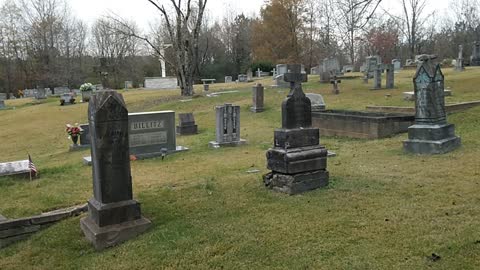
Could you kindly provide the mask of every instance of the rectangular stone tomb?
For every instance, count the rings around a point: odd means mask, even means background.
[[[129,128],[130,154],[135,156],[140,159],[166,155],[164,154],[187,150],[189,149],[176,146],[175,117],[175,111],[158,111],[156,112],[152,112],[132,113],[128,114]]]
[[[9,162],[4,163],[0,163],[0,177],[9,176],[23,177],[28,178],[30,175],[29,160],[23,160],[19,161]]]
[[[415,118],[413,115],[395,114],[371,112],[348,111],[340,110],[328,110],[323,112],[316,112],[312,113],[312,125],[320,129],[320,134],[323,136],[341,136],[353,138],[373,139],[389,137],[399,133],[407,132],[409,127],[414,123]]]

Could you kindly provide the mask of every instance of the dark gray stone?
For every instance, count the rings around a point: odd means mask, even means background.
[[[403,146],[405,151],[418,154],[442,154],[453,150],[457,148],[461,145],[461,141],[459,137],[455,136],[454,126],[447,123],[444,96],[444,77],[439,65],[433,62],[435,57],[424,55],[419,57],[421,63],[417,69],[416,75],[413,80],[415,89],[415,125],[409,127],[409,139],[403,142]]]
[[[470,65],[473,66],[480,66],[480,41],[475,41],[473,44],[473,48],[471,57],[470,58]]]
[[[23,234],[14,236],[12,237],[0,239],[0,249],[8,246],[19,241],[27,239],[33,234],[31,232],[30,234],[26,233],[28,234]]]
[[[455,66],[455,71],[460,71],[460,72],[465,70],[464,64],[463,51],[463,45],[459,45],[459,51],[457,60]]]
[[[216,141],[211,141],[209,144],[210,147],[217,148],[223,146],[236,146],[241,145],[247,142],[240,137],[240,106],[233,105],[228,103],[221,106],[216,106]]]
[[[81,134],[80,135],[80,145],[85,146],[90,146],[90,131],[89,124],[81,124],[80,127],[81,128],[83,129],[83,133]]]
[[[316,112],[325,111],[326,107],[326,105],[322,95],[313,93],[306,93],[307,98],[309,98],[311,102],[311,112]]]
[[[374,78],[373,82],[374,82],[372,90],[378,90],[382,88],[381,84],[382,82],[382,76],[383,66],[382,64],[378,64],[375,69],[374,71],[373,69]]]
[[[312,113],[312,118],[313,126],[319,128],[322,136],[340,136],[353,138],[374,139],[389,137],[399,133],[407,132],[409,127],[414,123],[415,117],[412,115],[372,112],[349,111],[343,110],[327,110],[323,112]]]
[[[311,112],[311,101],[303,92],[301,83],[307,80],[306,74],[301,73],[301,65],[287,65],[288,73],[285,73],[285,81],[290,83],[291,90],[287,98],[282,104],[282,129],[275,129],[275,143],[274,148],[268,150],[266,154],[267,160],[267,166],[272,172],[264,176],[264,181],[266,186],[280,192],[284,192],[290,194],[296,194],[324,186],[328,184],[327,159],[328,150],[319,144],[319,131],[315,128],[311,128],[312,119]]]
[[[98,250],[121,243],[145,231],[151,222],[141,216],[140,205],[137,201],[133,200],[132,189],[132,180],[130,168],[129,137],[129,116],[122,95],[114,91],[108,90],[99,92],[91,98],[89,105],[89,124],[91,128],[93,186],[94,196],[88,203],[89,215],[81,220],[81,227],[86,237]],[[149,124],[146,128],[153,126]]]
[[[316,171],[296,174],[292,175],[288,174],[274,173],[270,173],[264,176],[264,184],[275,191],[293,195],[302,193],[324,187],[328,186],[329,182],[329,172],[324,170],[319,170],[321,171]]]
[[[340,93],[338,85],[341,83],[341,80],[337,79],[336,75],[335,77],[334,75],[330,82],[332,85],[332,93],[336,95],[338,95]]]
[[[164,151],[171,153],[177,152],[176,141],[175,116],[175,112],[171,111],[160,111],[156,112],[131,113],[128,115],[129,127],[130,154],[135,156],[140,159],[165,155]]]
[[[252,88],[252,95],[253,105],[250,110],[256,113],[265,111],[264,110],[264,87],[261,85],[263,84],[258,84]]]
[[[386,88],[389,89],[393,89],[394,87],[394,77],[395,71],[394,64],[387,64],[385,65],[386,73]]]
[[[176,128],[176,133],[182,135],[190,135],[197,134],[198,132],[198,128],[195,122],[193,113],[183,113],[179,114],[179,124]]]

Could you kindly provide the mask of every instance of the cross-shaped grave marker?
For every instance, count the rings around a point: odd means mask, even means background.
[[[311,104],[310,99],[307,98],[302,89],[302,82],[307,82],[307,74],[302,72],[301,67],[298,63],[293,65],[287,65],[287,73],[284,74],[284,81],[290,83],[290,91],[286,100],[282,104],[282,128],[286,129],[311,127],[312,122],[311,113]]]

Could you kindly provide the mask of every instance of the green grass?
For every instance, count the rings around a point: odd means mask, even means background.
[[[129,91],[123,93],[130,111],[174,110],[178,113],[193,112],[201,133],[196,136],[177,136],[177,144],[189,147],[190,151],[169,156],[164,160],[154,159],[131,162],[135,196],[142,204],[143,214],[153,221],[153,227],[141,236],[117,247],[97,253],[85,239],[79,227],[79,217],[63,221],[36,234],[32,237],[0,251],[0,269],[343,269],[478,269],[480,265],[480,199],[478,192],[480,185],[480,107],[448,116],[449,122],[456,124],[456,133],[462,137],[463,146],[454,152],[437,156],[419,156],[402,153],[402,142],[407,134],[380,140],[366,140],[330,137],[322,137],[321,142],[339,155],[328,162],[331,179],[329,187],[297,196],[288,196],[272,192],[262,186],[261,175],[267,172],[265,152],[273,143],[273,129],[280,127],[280,105],[288,90],[270,88],[271,79],[261,81],[267,88],[265,92],[266,111],[259,114],[250,113],[251,84],[214,84],[211,91],[236,89],[240,92],[209,98],[201,95],[188,102],[179,102],[178,91]],[[29,151],[42,175],[41,179],[32,182],[13,179],[0,180],[0,213],[10,218],[20,217],[84,202],[92,196],[91,168],[82,166],[81,158],[89,151],[68,152],[69,143],[64,132],[65,123],[86,122],[87,104],[60,107],[54,99],[35,106],[24,100],[7,101],[7,106],[16,106],[15,110],[0,111],[1,161],[24,159]],[[370,91],[359,79],[342,81],[339,96],[331,94],[331,85],[318,83],[318,77],[310,77],[304,88],[306,92],[322,93],[329,109],[349,109],[364,110],[366,105],[414,106],[402,98],[402,92],[412,90],[411,76],[414,71],[405,71],[396,76],[397,88],[393,90]],[[215,138],[214,106],[226,102],[241,105],[242,138],[249,140],[246,146],[236,148],[208,149],[208,142]],[[452,88],[453,96],[447,98],[447,102],[480,100],[480,68],[471,68],[462,73],[446,72],[446,86]],[[443,258],[434,263],[427,258],[434,252]],[[258,174],[245,173],[252,168],[260,169]]]

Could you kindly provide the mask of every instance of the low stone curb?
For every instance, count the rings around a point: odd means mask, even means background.
[[[35,216],[10,220],[0,215],[0,248],[3,248],[13,243],[27,238],[36,232],[57,222],[73,216],[77,216],[82,213],[88,211],[87,203],[76,206],[52,211],[40,214]]]

